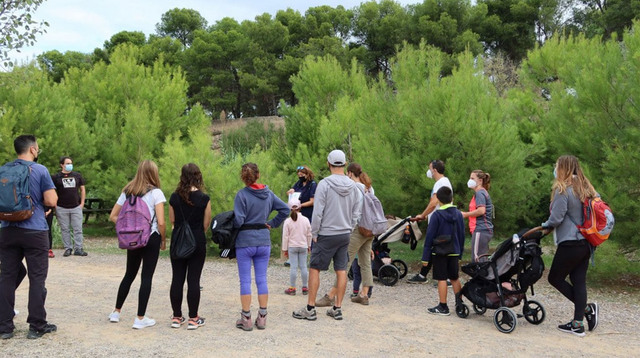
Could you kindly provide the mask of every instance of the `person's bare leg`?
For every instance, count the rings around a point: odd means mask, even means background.
[[[319,287],[319,270],[313,268],[309,268],[308,288],[309,290],[308,301],[308,305],[315,306],[316,298]]]
[[[262,295],[258,295],[258,298],[259,306],[263,308],[266,308],[268,303],[268,294],[260,294]]]
[[[327,294],[328,297],[332,299],[334,299],[336,297],[337,291],[337,289],[334,285],[329,291]]]
[[[438,283],[438,291],[440,303],[445,304],[447,304],[447,284],[446,280],[439,280]]]
[[[345,270],[338,270],[340,271],[336,271],[337,285],[336,290],[335,306],[337,307],[341,307],[341,305],[346,289],[347,279],[347,275]]]
[[[249,295],[241,295],[241,302],[242,310],[246,312],[248,312],[250,311],[251,301],[251,294],[247,294]]]
[[[362,289],[360,291],[360,295],[363,297],[367,297],[369,292],[370,286],[362,286]]]

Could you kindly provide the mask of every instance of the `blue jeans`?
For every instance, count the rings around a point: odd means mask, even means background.
[[[254,246],[250,247],[244,247],[236,248],[236,254],[239,276],[241,295],[251,295],[251,268],[252,262],[254,267],[255,279],[256,284],[259,295],[268,294],[267,277],[267,268],[270,255],[271,246]]]

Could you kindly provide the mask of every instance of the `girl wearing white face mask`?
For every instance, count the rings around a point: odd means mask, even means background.
[[[464,218],[469,218],[469,228],[472,235],[471,248],[472,262],[485,261],[487,257],[482,255],[488,255],[489,243],[493,236],[493,225],[492,221],[494,208],[490,197],[488,191],[490,187],[490,175],[480,170],[475,170],[471,172],[469,181],[467,182],[467,186],[475,191],[475,193],[470,203],[468,212],[462,212]]]

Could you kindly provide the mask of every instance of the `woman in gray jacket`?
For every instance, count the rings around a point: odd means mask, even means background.
[[[574,304],[574,318],[569,323],[558,326],[558,330],[580,336],[585,336],[583,320],[586,316],[589,332],[596,328],[598,317],[598,307],[596,303],[587,303],[586,275],[592,250],[591,246],[578,230],[577,225],[583,223],[583,202],[598,195],[589,180],[585,177],[575,156],[567,155],[558,158],[555,165],[554,174],[555,179],[552,188],[550,211],[549,219],[541,226],[554,229],[553,236],[557,249],[548,276],[548,282]],[[568,275],[570,282],[566,280]]]

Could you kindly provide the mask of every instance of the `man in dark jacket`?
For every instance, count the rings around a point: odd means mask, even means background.
[[[464,220],[462,214],[452,203],[452,190],[447,187],[441,187],[436,194],[440,208],[434,211],[427,229],[422,259],[422,263],[425,267],[431,260],[433,267],[433,279],[438,281],[439,304],[427,310],[430,314],[449,315],[450,311],[447,305],[447,279],[450,279],[456,298],[456,304],[458,304],[461,287],[459,279],[459,260],[462,255],[464,246]],[[438,248],[434,244],[441,241]],[[435,251],[441,251],[437,255]]]

